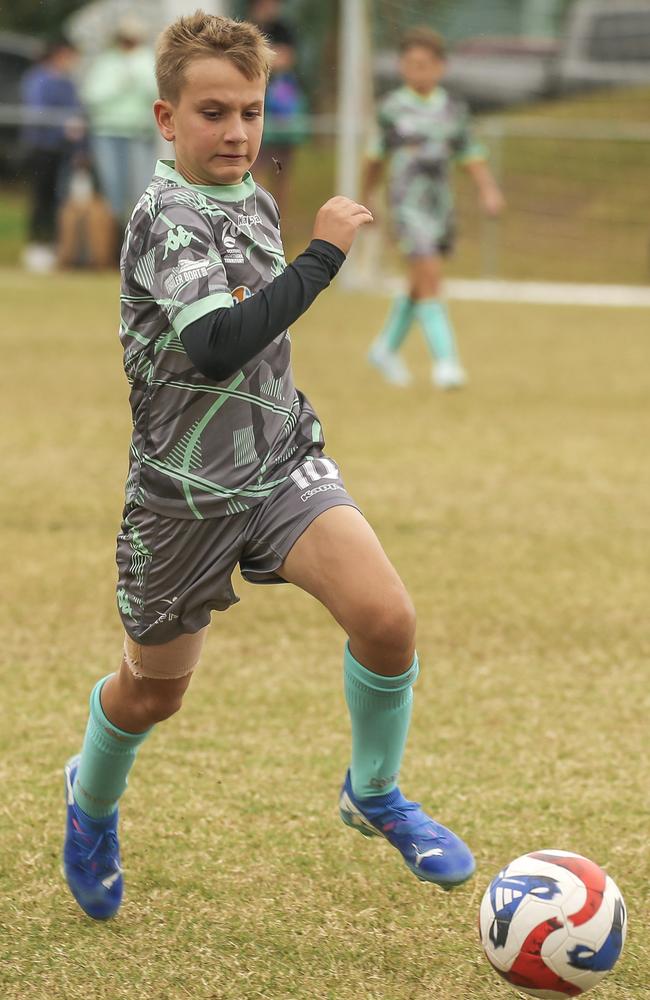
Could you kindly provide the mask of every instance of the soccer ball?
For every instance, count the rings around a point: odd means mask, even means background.
[[[621,894],[613,880],[595,863],[577,854],[553,850],[544,850],[527,854],[511,862],[493,879],[485,893],[480,907],[479,927],[482,944],[488,959],[497,972],[516,989],[535,997],[560,999],[577,996],[597,985],[616,962],[622,950],[626,932],[626,908]]]

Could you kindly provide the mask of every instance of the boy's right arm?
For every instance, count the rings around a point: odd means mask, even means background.
[[[375,191],[381,179],[383,173],[384,159],[368,159],[365,164],[363,171],[361,189],[361,197],[363,202],[371,202]]]
[[[390,101],[384,100],[378,110],[373,129],[366,147],[366,157],[362,172],[361,187],[361,202],[372,204],[374,194],[382,178],[384,170],[384,165],[388,150],[388,135],[391,123]]]

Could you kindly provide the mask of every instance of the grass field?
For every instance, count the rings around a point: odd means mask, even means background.
[[[4,790],[0,825],[0,996],[5,1000],[239,1000],[251,998],[341,1000],[493,1000],[513,996],[482,959],[476,935],[477,907],[487,883],[506,861],[529,850],[550,847],[579,851],[606,866],[627,898],[629,938],[619,966],[596,994],[606,1000],[648,997],[650,912],[648,687],[649,349],[647,312],[471,304],[452,305],[472,383],[462,394],[440,396],[429,385],[427,359],[418,336],[406,351],[418,378],[412,392],[391,391],[364,365],[364,350],[387,308],[383,299],[326,292],[294,331],[295,371],[325,422],[329,448],[412,593],[418,612],[422,669],[402,787],[469,840],[479,861],[475,880],[451,894],[418,884],[386,844],[366,841],[339,823],[335,802],[348,754],[348,727],[341,682],[342,635],[315,601],[289,588],[256,588],[238,580],[241,604],[214,620],[202,664],[181,713],[154,733],[141,752],[121,811],[127,897],[118,919],[103,926],[85,918],[68,895],[58,868],[63,824],[62,764],[81,742],[90,687],[118,663],[122,635],[114,605],[114,543],[126,470],[129,413],[116,330],[116,280],[112,277],[65,276],[38,280],[2,273],[5,467],[1,619],[4,648],[0,766]]]

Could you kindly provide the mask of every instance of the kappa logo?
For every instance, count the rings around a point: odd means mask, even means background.
[[[128,594],[124,588],[118,588],[116,596],[119,609],[122,613],[132,617],[133,615],[130,599]]]
[[[193,233],[186,230],[182,225],[178,225],[175,230],[173,229],[169,230],[165,245],[165,251],[163,256],[163,260],[167,259],[169,251],[177,251],[182,247],[187,247],[194,237]]]
[[[262,223],[262,219],[259,214],[247,215],[239,214],[237,218],[237,224],[240,226],[249,226]]]
[[[334,483],[326,483],[315,487],[301,494],[300,498],[302,502],[305,502],[315,495],[324,492],[331,491],[344,490],[341,485]]]

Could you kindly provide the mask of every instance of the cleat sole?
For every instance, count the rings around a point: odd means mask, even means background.
[[[404,862],[407,868],[422,882],[429,884],[435,885],[445,891],[450,891],[468,881],[473,875],[475,870],[474,868],[466,874],[461,875],[457,879],[453,880],[446,879],[445,881],[428,878],[416,867]]]
[[[370,838],[382,835],[377,831],[373,831],[367,827],[361,825],[357,822],[355,822],[353,816],[349,813],[340,810],[339,813],[341,819],[346,826],[357,831],[365,837]]]

